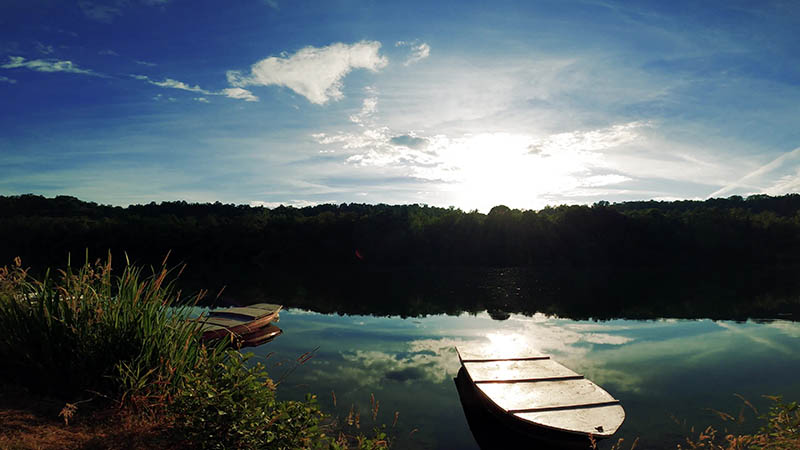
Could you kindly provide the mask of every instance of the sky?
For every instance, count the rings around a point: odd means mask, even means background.
[[[3,0],[0,4],[0,195],[69,195],[103,204],[124,205],[176,200],[298,207],[323,203],[424,204],[485,212],[497,204],[532,210],[559,204],[590,204],[601,201],[700,199],[762,193],[776,195],[800,191],[800,3],[793,1],[651,1],[561,0],[472,2],[245,0]]]

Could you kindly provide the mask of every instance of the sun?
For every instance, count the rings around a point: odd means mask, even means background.
[[[494,206],[501,204],[514,208],[536,209],[545,206],[549,194],[560,194],[580,186],[580,178],[588,172],[588,167],[591,162],[588,154],[568,148],[558,149],[537,147],[537,139],[529,135],[504,133],[483,133],[452,140],[443,138],[432,143],[441,163],[427,175],[432,178],[436,177],[446,182],[445,190],[454,204],[466,209],[477,209],[485,213]]]

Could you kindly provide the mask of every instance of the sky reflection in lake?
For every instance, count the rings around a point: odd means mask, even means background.
[[[382,405],[377,422],[391,424],[396,410],[401,414],[396,430],[398,448],[477,448],[468,429],[453,381],[459,367],[455,345],[487,345],[549,354],[568,367],[587,376],[622,401],[628,417],[619,434],[629,442],[638,435],[647,448],[673,448],[692,425],[720,424],[708,407],[737,415],[742,404],[733,394],[741,394],[761,409],[768,405],[762,394],[784,394],[789,400],[800,398],[800,324],[786,321],[737,323],[705,320],[610,321],[596,322],[553,318],[538,314],[530,317],[515,315],[504,321],[492,320],[488,314],[401,319],[364,316],[324,315],[297,310],[282,311],[280,325],[285,333],[270,344],[254,349],[260,357],[272,352],[266,363],[272,377],[279,378],[299,355],[319,347],[314,357],[289,375],[279,388],[283,398],[299,398],[306,392],[317,393],[324,408],[344,416],[353,404],[366,417],[372,392]],[[751,412],[744,426],[757,425]],[[337,398],[337,408],[333,408],[332,390]]]

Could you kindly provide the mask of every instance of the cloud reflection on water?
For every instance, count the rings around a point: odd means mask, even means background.
[[[649,437],[649,444],[672,437],[675,425],[669,417],[673,415],[698,425],[708,425],[707,407],[726,411],[737,406],[733,393],[739,393],[755,403],[765,394],[783,393],[789,398],[797,397],[797,384],[791,374],[800,369],[800,324],[782,321],[766,323],[750,322],[743,323],[702,320],[608,321],[604,322],[576,321],[537,314],[530,317],[514,315],[503,321],[494,320],[486,313],[456,316],[433,316],[411,319],[297,313],[293,310],[284,315],[281,325],[286,333],[268,347],[290,357],[321,345],[319,354],[291,376],[298,395],[310,390],[322,393],[335,391],[341,405],[367,409],[369,394],[374,392],[390,414],[399,409],[408,427],[423,429],[414,436],[423,436],[432,443],[427,447],[417,440],[405,448],[435,448],[449,437],[445,436],[462,425],[460,407],[451,381],[460,366],[454,347],[497,345],[501,347],[550,354],[559,362],[599,384],[624,403],[630,417],[622,431],[625,438]]]

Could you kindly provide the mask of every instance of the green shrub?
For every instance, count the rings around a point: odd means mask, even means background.
[[[183,427],[190,439],[201,444],[205,448],[260,448],[283,449],[308,448],[314,439],[320,438],[319,422],[324,417],[317,405],[315,397],[308,395],[305,402],[288,401],[280,402],[275,399],[275,387],[260,363],[248,366],[247,361],[252,355],[242,356],[238,351],[226,350],[222,358],[204,352],[193,371],[187,373],[185,386],[177,395],[170,408],[178,418],[178,424]]]

